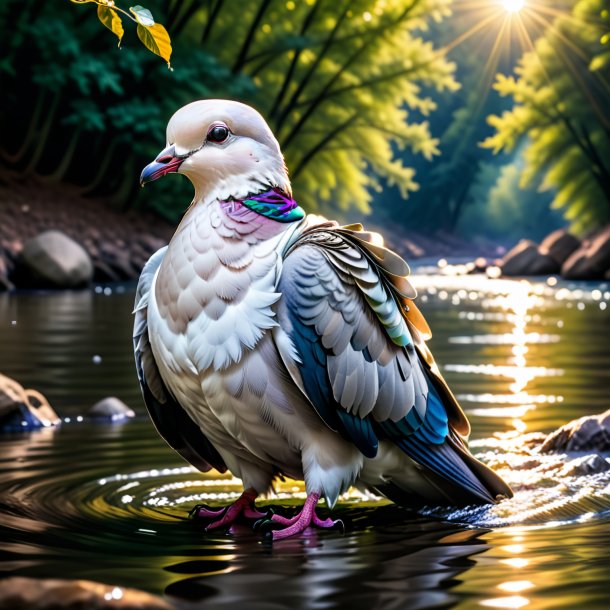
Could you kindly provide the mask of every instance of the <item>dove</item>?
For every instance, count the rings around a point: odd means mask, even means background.
[[[330,509],[351,486],[374,493],[407,507],[496,503],[513,495],[507,484],[469,452],[466,439],[471,431],[468,420],[442,376],[426,343],[432,333],[415,303],[407,262],[384,245],[383,237],[356,224],[344,226],[316,215],[306,214],[293,197],[288,173],[278,142],[262,116],[255,109],[233,100],[199,100],[176,111],[167,125],[166,146],[141,173],[141,185],[175,172],[185,175],[194,186],[194,197],[168,245],[151,256],[141,274],[136,291],[133,340],[137,373],[149,414],[161,437],[188,462],[201,471],[229,471],[243,482],[244,492],[232,505],[217,509],[199,504],[192,513],[211,530],[230,527],[237,519],[262,520],[266,534],[276,541],[296,535],[309,527],[332,528],[339,522],[317,516],[316,507],[322,497]],[[303,481],[307,496],[301,511],[290,517],[258,511],[254,500],[268,492],[277,476]]]

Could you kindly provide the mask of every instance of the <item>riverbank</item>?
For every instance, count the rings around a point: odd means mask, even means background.
[[[93,267],[93,282],[115,282],[137,278],[143,266],[153,252],[168,242],[174,230],[172,224],[149,212],[131,210],[124,213],[111,207],[102,200],[83,197],[75,186],[32,183],[25,184],[0,184],[0,288],[11,288],[13,284],[19,284],[16,277],[19,258],[27,241],[47,231],[59,231],[82,246],[91,260]]]
[[[83,197],[75,187],[31,182],[27,184],[0,184],[0,290],[17,286],[38,287],[32,278],[23,278],[18,269],[25,243],[48,231],[60,232],[81,246],[91,260],[93,272],[90,280],[101,283],[123,281],[137,278],[143,266],[153,252],[167,243],[172,236],[175,226],[151,212],[132,210],[124,212],[111,207],[102,200]],[[381,225],[361,219],[367,228],[382,233],[388,246],[401,254],[408,261],[425,258],[474,258],[482,256],[490,259],[503,253],[491,243],[474,243],[449,234],[429,236]]]
[[[74,287],[91,283],[119,282],[136,279],[150,256],[169,241],[176,226],[151,212],[140,210],[119,211],[100,199],[85,198],[76,187],[31,181],[26,183],[0,184],[0,289],[51,287]],[[510,250],[487,240],[469,240],[443,232],[431,236],[398,227],[380,224],[374,219],[360,218],[367,229],[381,233],[387,246],[396,251],[410,263],[429,261],[473,261],[458,267],[461,273],[487,272],[490,277],[508,276],[559,275],[567,279],[608,279],[610,275],[610,227],[599,230],[580,240],[563,229],[552,232],[540,245],[524,239]],[[24,259],[36,260],[54,248],[60,259],[67,258],[73,269],[60,273],[63,278],[79,273],[83,276],[73,281],[43,281],[24,272]],[[46,261],[47,267],[63,266],[64,260]],[[39,239],[45,233],[48,240]],[[78,261],[79,250],[83,260]],[[67,255],[69,249],[73,257]]]

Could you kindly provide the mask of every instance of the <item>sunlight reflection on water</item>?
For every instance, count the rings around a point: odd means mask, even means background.
[[[73,421],[62,428],[6,440],[0,463],[0,527],[4,547],[0,573],[90,577],[119,586],[134,586],[190,600],[198,607],[230,608],[257,600],[260,607],[336,607],[338,603],[362,607],[432,608],[437,607],[554,608],[593,607],[606,593],[610,472],[587,474],[587,455],[538,454],[536,430],[548,431],[571,419],[606,409],[610,335],[607,307],[610,295],[607,284],[580,284],[498,280],[491,282],[482,276],[415,276],[422,309],[433,329],[431,347],[446,379],[459,397],[473,425],[472,450],[504,476],[516,490],[515,498],[495,506],[455,510],[430,507],[426,514],[436,519],[418,518],[371,495],[350,492],[341,498],[336,512],[351,525],[346,536],[318,532],[268,550],[251,531],[205,536],[184,517],[196,502],[223,504],[240,494],[239,480],[212,473],[203,476],[184,464],[163,443],[146,420],[111,427],[76,421],[95,400],[112,393],[143,413],[133,368],[130,340],[132,294],[127,292],[0,296],[0,341],[12,349],[0,352],[0,370],[48,393],[61,415]],[[303,496],[302,483],[282,482],[269,502],[291,506]],[[567,587],[580,587],[575,598],[562,596]]]

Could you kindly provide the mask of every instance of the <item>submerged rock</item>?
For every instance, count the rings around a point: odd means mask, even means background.
[[[174,610],[175,607],[159,597],[135,589],[115,587],[100,583],[84,580],[38,579],[22,577],[12,577],[0,581],[0,610],[73,610],[84,609],[107,610],[115,609],[134,610]]]
[[[590,416],[586,416],[568,423],[549,435],[540,447],[540,452],[559,451],[588,451],[593,450],[601,452],[610,451],[610,409],[602,414]]]
[[[16,381],[6,376],[0,374],[0,432],[25,431],[58,424],[60,419],[45,397],[38,391],[31,389],[25,389]]]
[[[598,454],[593,454],[580,457],[574,458],[565,465],[561,472],[561,476],[579,476],[595,474],[610,470],[610,462]]]
[[[116,397],[106,397],[93,405],[89,411],[90,417],[108,419],[115,421],[135,417],[135,412],[122,401]]]
[[[15,280],[17,284],[37,287],[74,288],[86,286],[93,280],[93,267],[90,257],[82,246],[62,232],[52,230],[40,234],[25,243],[18,259],[18,267],[15,274]]]

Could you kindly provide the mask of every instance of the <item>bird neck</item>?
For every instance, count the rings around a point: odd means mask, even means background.
[[[277,187],[267,190],[249,195],[245,198],[237,200],[247,208],[266,218],[282,223],[290,223],[302,220],[305,216],[305,212],[292,197]]]

